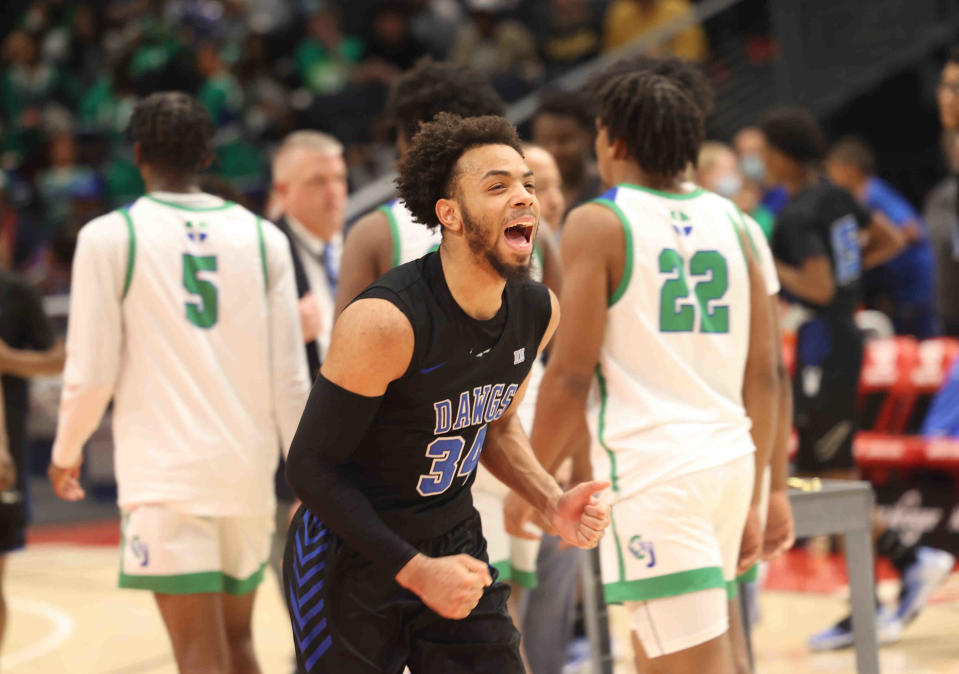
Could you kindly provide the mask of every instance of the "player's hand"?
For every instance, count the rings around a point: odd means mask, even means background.
[[[510,491],[504,500],[503,512],[505,529],[508,534],[517,538],[529,540],[541,540],[542,532],[553,533],[552,527],[542,514],[514,491]],[[531,531],[527,526],[529,522],[540,528],[540,532]]]
[[[9,452],[5,449],[0,448],[0,491],[7,491],[15,486],[17,477],[17,473],[15,465]]]
[[[760,524],[759,507],[755,505],[750,505],[745,524],[740,547],[739,559],[737,567],[737,576],[746,572],[759,560],[762,549],[763,536]]]
[[[777,490],[770,493],[766,527],[764,535],[762,556],[764,560],[770,560],[791,549],[795,541],[795,531],[791,505],[785,490]]]
[[[418,595],[427,606],[442,617],[456,620],[466,618],[477,605],[482,597],[484,588],[492,584],[492,580],[487,563],[465,554],[461,554],[432,558],[421,553],[412,558],[400,571],[395,578],[400,585]]]
[[[84,498],[85,493],[79,482],[80,468],[81,464],[79,461],[74,467],[64,468],[60,467],[51,462],[48,471],[48,475],[53,486],[54,491],[59,498],[69,501],[78,501]]]
[[[322,328],[322,320],[317,302],[311,293],[308,292],[301,297],[298,302],[298,308],[304,342],[307,343],[314,341],[318,336]]]
[[[587,549],[596,547],[605,530],[610,524],[610,506],[596,499],[594,494],[611,486],[610,481],[592,481],[582,483],[564,493],[557,502],[550,517],[551,529],[563,540],[576,547]]]

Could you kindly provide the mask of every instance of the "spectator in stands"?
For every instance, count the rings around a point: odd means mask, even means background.
[[[610,51],[634,41],[650,30],[672,21],[685,17],[693,18],[694,6],[689,0],[614,0],[606,10],[603,21],[603,51]],[[697,22],[661,43],[643,51],[652,55],[666,56],[671,55],[703,62],[707,56],[708,48],[705,33]]]
[[[773,229],[774,215],[760,203],[761,191],[754,181],[745,181],[735,154],[729,146],[719,142],[707,141],[701,146],[697,167],[697,175],[696,182],[703,187],[732,200],[741,211],[752,216],[760,226],[767,239],[771,238]]]
[[[847,137],[834,144],[827,155],[825,169],[831,181],[851,193],[868,211],[878,211],[891,221],[905,236],[907,245],[904,251],[888,262],[868,272],[864,277],[866,297],[877,291],[888,296],[892,304],[892,318],[897,334],[908,334],[923,339],[938,335],[939,329],[934,296],[935,260],[925,223],[905,197],[889,184],[875,175],[875,158],[870,148],[859,139]]]
[[[554,157],[562,175],[563,193],[567,212],[576,206],[598,196],[602,190],[602,182],[592,156],[593,137],[595,130],[594,115],[587,97],[579,92],[552,91],[544,95],[532,117],[532,142],[542,147]]]
[[[602,38],[600,24],[595,12],[587,0],[549,0],[549,3],[537,3],[535,7],[534,21],[532,25],[537,33],[537,41],[540,53],[545,63],[547,79],[551,79],[576,66],[594,57],[598,54]]]
[[[203,81],[197,96],[200,101],[207,109],[215,126],[219,128],[235,123],[239,120],[244,101],[243,92],[236,78],[230,71],[220,54],[220,44],[208,40],[196,48],[196,68]]]
[[[38,190],[44,208],[43,229],[43,239],[49,242],[72,217],[74,198],[81,194],[89,194],[98,189],[96,176],[91,167],[79,164],[76,139],[72,130],[62,130],[54,133],[50,141],[49,150],[49,159],[50,167],[42,173],[39,179]]]
[[[41,149],[44,138],[42,126],[45,116],[55,104],[62,106],[73,106],[78,96],[76,82],[66,70],[41,60],[36,40],[26,30],[14,30],[3,42],[2,52],[4,68],[0,77],[0,120],[4,125],[2,150],[13,153],[20,160]]]
[[[325,6],[309,15],[307,21],[308,35],[298,46],[295,54],[297,71],[303,84],[313,93],[328,95],[340,93],[346,89],[352,78],[353,72],[363,55],[364,46],[362,40],[355,36],[343,35],[337,11],[333,6]]]
[[[893,259],[904,247],[904,236],[879,213],[867,213],[848,192],[822,179],[818,167],[826,149],[821,129],[812,114],[796,107],[767,111],[760,125],[765,139],[764,162],[770,179],[786,188],[790,200],[778,215],[772,243],[782,287],[810,313],[798,331],[794,388],[795,425],[800,439],[796,463],[798,472],[841,479],[857,479],[858,473],[852,450],[857,418],[855,404],[863,353],[862,337],[851,315],[858,303],[861,272]],[[932,590],[948,576],[955,559],[947,553],[929,548],[904,545],[895,531],[877,526],[876,554],[888,557],[902,576],[902,590],[895,612],[879,609],[877,616],[880,643],[893,643],[924,606]],[[852,646],[851,618],[847,618],[808,639],[810,648],[817,651]],[[860,245],[860,233],[866,231],[866,245]]]
[[[449,58],[454,64],[469,66],[489,76],[498,92],[507,100],[511,100],[526,92],[529,85],[537,80],[541,73],[541,65],[537,56],[534,38],[522,23],[507,17],[506,12],[509,3],[505,0],[466,0],[466,7],[469,13],[469,20],[461,25],[455,35]]]
[[[739,130],[733,137],[732,145],[739,159],[740,167],[745,180],[749,182],[754,182],[762,192],[761,205],[775,215],[780,212],[788,200],[788,195],[783,187],[770,182],[763,159],[763,154],[765,147],[765,140],[761,130],[754,126],[748,126]]]
[[[924,215],[928,227],[930,241],[935,255],[937,308],[944,334],[959,337],[959,303],[956,290],[959,286],[959,217],[957,213],[957,187],[959,180],[956,176],[959,171],[959,133],[945,131],[943,141],[947,164],[950,174],[931,191],[925,202]]]
[[[445,59],[450,50],[457,26],[460,22],[462,17],[462,8],[456,0],[408,0],[407,4],[412,11],[411,20],[411,30],[413,34],[419,41],[427,46],[432,57],[438,60]]]

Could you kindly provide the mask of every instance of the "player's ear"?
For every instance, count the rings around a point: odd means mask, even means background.
[[[624,160],[628,158],[628,149],[624,140],[620,139],[616,139],[613,143],[613,158],[617,160]]]
[[[444,198],[437,201],[435,207],[435,211],[437,218],[442,226],[453,231],[458,231],[461,227],[461,220],[459,216],[459,209],[457,203],[451,199]]]

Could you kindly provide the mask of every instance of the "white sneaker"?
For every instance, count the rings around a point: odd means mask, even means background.
[[[929,547],[923,546],[918,548],[916,553],[917,561],[904,571],[901,579],[902,585],[896,616],[904,626],[910,624],[924,607],[935,590],[947,579],[955,564],[955,557],[950,553]]]

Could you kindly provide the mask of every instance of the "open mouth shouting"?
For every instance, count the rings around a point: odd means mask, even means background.
[[[508,246],[517,252],[530,253],[533,247],[532,239],[534,235],[536,218],[530,214],[517,219],[508,223],[504,231],[504,238]]]

